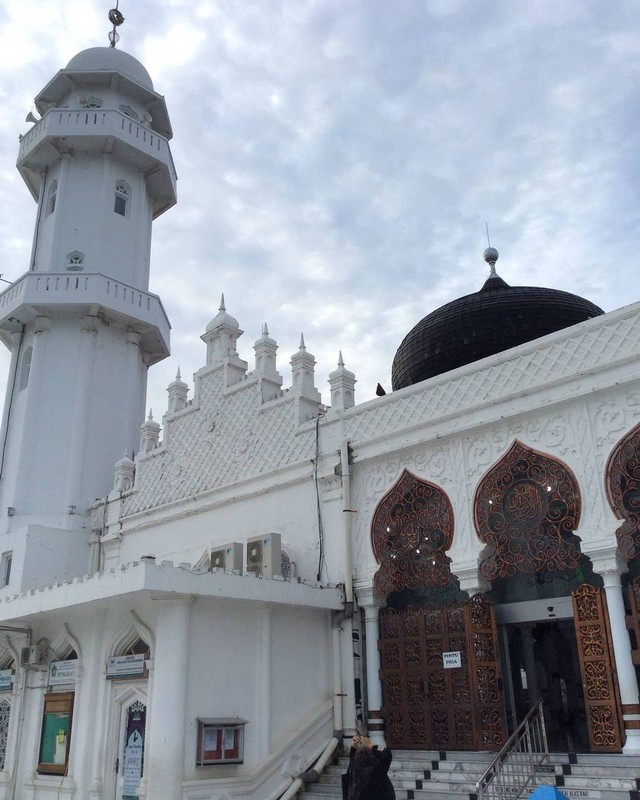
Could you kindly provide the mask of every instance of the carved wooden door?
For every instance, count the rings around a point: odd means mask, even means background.
[[[584,583],[572,592],[575,628],[580,662],[589,735],[591,749],[595,752],[621,752],[623,741],[622,713],[604,590]]]
[[[627,615],[626,621],[627,627],[630,632],[630,640],[632,659],[634,666],[640,666],[640,577],[634,580],[629,586],[630,614]]]
[[[499,750],[505,742],[505,733],[496,627],[494,610],[493,606],[481,593],[472,597],[466,604],[466,623],[468,640],[471,642],[470,655],[471,674],[473,678],[475,727],[478,737],[477,748],[485,750]]]
[[[492,605],[482,597],[464,603],[455,603],[445,606],[422,608],[410,607],[400,612],[388,608],[381,611],[380,624],[381,678],[383,686],[383,706],[387,744],[392,748],[447,750],[497,749],[504,743],[495,628]],[[443,653],[460,653],[460,666],[444,668]]]

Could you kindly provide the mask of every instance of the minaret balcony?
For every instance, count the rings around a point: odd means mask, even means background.
[[[117,110],[92,109],[86,110],[52,109],[43,116],[21,140],[17,165],[34,198],[38,200],[43,171],[63,154],[73,155],[74,150],[99,153],[111,152],[115,158],[134,165],[145,174],[150,195],[154,198],[154,218],[175,203],[177,175],[167,139]]]
[[[148,364],[154,364],[169,355],[170,324],[159,297],[132,287],[99,273],[38,273],[32,272],[24,275],[0,294],[0,339],[10,346],[11,339],[10,335],[39,316],[53,316],[58,314],[91,315],[100,316],[137,332],[141,335],[141,345],[148,358]]]

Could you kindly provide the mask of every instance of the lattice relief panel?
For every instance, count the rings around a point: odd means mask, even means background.
[[[405,469],[398,481],[379,503],[373,518],[371,532],[373,552],[380,566],[374,578],[374,586],[377,593],[383,596],[404,589],[417,589],[424,586],[438,587],[447,585],[451,578],[450,559],[445,553],[451,546],[454,528],[453,510],[445,492],[434,484],[418,478]]]
[[[0,701],[0,770],[4,770],[5,766],[6,754],[8,738],[11,710],[11,701],[5,698]]]
[[[453,489],[450,447],[437,446],[412,452],[392,452],[386,461],[373,464],[355,465],[352,483],[352,503],[359,511],[354,520],[355,556],[360,572],[359,577],[366,577],[362,574],[366,564],[374,571],[376,565],[371,560],[371,540],[372,520],[378,504],[404,471],[424,475],[447,491],[446,486]]]
[[[638,424],[617,443],[611,454],[606,467],[606,486],[609,503],[615,515],[624,522],[616,531],[618,547],[622,556],[627,560],[632,560],[640,554],[640,424]]]
[[[347,437],[356,444],[369,438],[396,432],[409,425],[436,420],[439,416],[469,411],[479,404],[497,400],[560,380],[573,377],[618,360],[635,359],[640,351],[640,316],[637,312],[621,318],[607,320],[600,318],[598,323],[567,336],[561,336],[555,341],[522,354],[502,358],[496,363],[453,378],[432,382],[422,390],[400,395],[392,400],[348,419]]]
[[[579,487],[573,473],[561,462],[524,445],[517,439],[500,461],[487,473],[478,486],[474,500],[474,521],[479,538],[488,546],[480,566],[481,575],[489,580],[513,575],[519,572],[531,574],[542,572],[557,574],[577,568],[580,557],[579,541],[573,532],[579,524],[581,508]]]

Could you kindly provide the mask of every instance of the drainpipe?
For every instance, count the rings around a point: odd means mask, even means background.
[[[345,598],[346,604],[345,615],[350,606],[349,619],[353,614],[353,555],[352,548],[351,515],[355,512],[351,507],[351,498],[349,452],[349,442],[345,439],[340,448],[340,453],[342,480],[343,492],[342,491],[343,503],[343,526],[344,532],[346,564],[345,567]]]

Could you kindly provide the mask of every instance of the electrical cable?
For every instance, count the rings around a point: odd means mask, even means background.
[[[324,535],[321,512],[321,506],[318,476],[319,446],[319,432],[320,414],[316,417],[315,434],[315,448],[314,471],[313,469],[316,495],[316,502],[318,526],[319,548],[319,557],[317,575],[316,579],[320,583],[322,574],[322,569],[325,561],[324,550]]]

